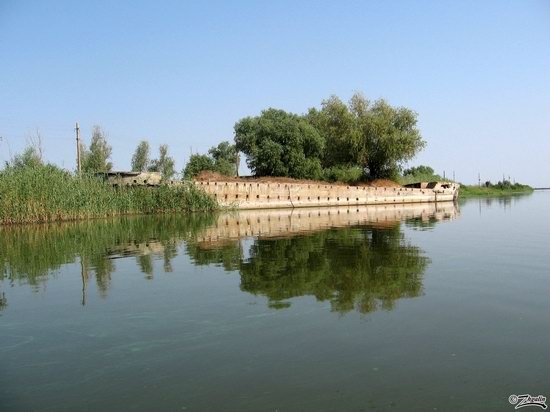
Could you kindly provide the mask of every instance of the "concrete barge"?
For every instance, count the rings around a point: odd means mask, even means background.
[[[415,187],[382,187],[360,186],[332,185],[328,183],[294,183],[231,181],[196,181],[195,185],[214,197],[220,205],[242,209],[269,209],[330,206],[346,206],[443,202],[452,202],[458,198],[459,185],[451,182],[435,182],[414,184]]]

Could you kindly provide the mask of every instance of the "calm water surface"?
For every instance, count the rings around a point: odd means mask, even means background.
[[[550,395],[550,192],[541,192],[525,197],[471,200],[458,206],[301,210],[184,217],[141,217],[68,224],[0,228],[0,411],[269,411],[454,410],[505,411],[514,409],[507,401],[510,394]]]

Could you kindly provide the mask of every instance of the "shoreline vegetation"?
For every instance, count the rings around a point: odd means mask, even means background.
[[[322,101],[320,107],[311,107],[306,113],[298,114],[272,108],[262,111],[259,115],[242,118],[234,125],[234,142],[224,141],[209,149],[208,154],[192,154],[181,172],[183,177],[179,185],[168,184],[176,174],[176,163],[166,144],[160,144],[158,157],[152,159],[148,140],[139,143],[131,159],[132,172],[155,172],[160,174],[161,185],[155,188],[141,187],[115,187],[98,176],[114,169],[111,160],[112,149],[107,140],[107,135],[100,126],[93,126],[89,145],[78,139],[77,174],[43,162],[41,137],[38,131],[24,151],[15,156],[0,169],[0,224],[37,223],[97,218],[123,215],[205,211],[219,209],[220,205],[215,199],[194,185],[192,179],[200,179],[201,174],[217,174],[225,179],[239,179],[240,156],[244,155],[247,166],[252,173],[252,179],[278,181],[289,179],[303,182],[322,181],[332,184],[393,187],[419,182],[450,181],[438,175],[427,165],[404,168],[426,145],[417,126],[417,113],[405,107],[392,106],[383,99],[371,101],[360,93],[355,93],[347,104],[335,95]],[[460,197],[497,196],[532,192],[532,187],[503,181],[494,185],[486,181],[484,187],[461,185]]]
[[[176,186],[162,185],[153,189],[145,187],[124,187],[116,188],[101,179],[90,174],[76,175],[52,165],[35,165],[24,167],[7,167],[0,171],[0,224],[38,223],[87,219],[136,214],[156,214],[180,212],[209,211],[218,209],[218,204],[214,199],[188,181]]]
[[[50,164],[34,164],[23,166],[8,166],[0,172],[0,225],[69,221],[143,214],[167,214],[181,212],[188,213],[202,211],[214,211],[220,209],[218,202],[212,197],[198,188],[190,180],[183,180],[181,184],[175,185],[164,184],[154,188],[133,186],[127,187],[115,187],[101,178],[89,173],[84,173],[80,176]],[[459,198],[519,195],[533,193],[531,186],[506,181],[493,184],[487,181],[484,186],[470,185],[460,185]],[[398,182],[382,179],[363,183],[369,186],[399,186],[415,181],[447,180],[433,173],[433,169],[425,166],[417,168],[407,169]],[[216,173],[204,172],[195,177],[196,179],[218,177],[222,180],[240,180],[244,178],[223,176]],[[302,181],[290,178],[264,177],[256,180],[291,181]]]
[[[503,184],[500,182],[495,185],[486,186],[468,185],[460,185],[459,198],[482,197],[489,197],[508,196],[528,194],[532,193],[535,190],[530,186],[517,183],[513,184],[506,182]]]

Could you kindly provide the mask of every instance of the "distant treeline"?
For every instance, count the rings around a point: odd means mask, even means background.
[[[485,182],[482,186],[476,185],[461,185],[460,190],[460,194],[462,197],[483,196],[500,196],[505,195],[529,193],[533,192],[533,188],[527,185],[518,183],[513,183],[507,180],[503,180],[493,184],[493,183],[489,181]]]

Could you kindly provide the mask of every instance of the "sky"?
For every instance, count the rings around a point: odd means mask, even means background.
[[[204,152],[222,140],[233,140],[233,126],[241,117],[257,115],[269,106],[301,114],[334,94],[346,101],[358,90],[371,99],[386,98],[391,105],[408,107],[418,112],[419,128],[428,145],[409,165],[429,164],[439,173],[466,183],[477,183],[479,173],[483,181],[507,178],[537,186],[550,186],[550,0],[503,1],[204,1],[0,1],[0,162],[4,162],[25,147],[31,137],[40,133],[46,160],[75,170],[75,121],[80,123],[82,138],[88,142],[94,124],[102,125],[113,148],[112,159],[116,170],[128,170],[133,151],[141,139],[148,139],[156,153],[158,145],[167,143],[180,171],[191,153]]]

